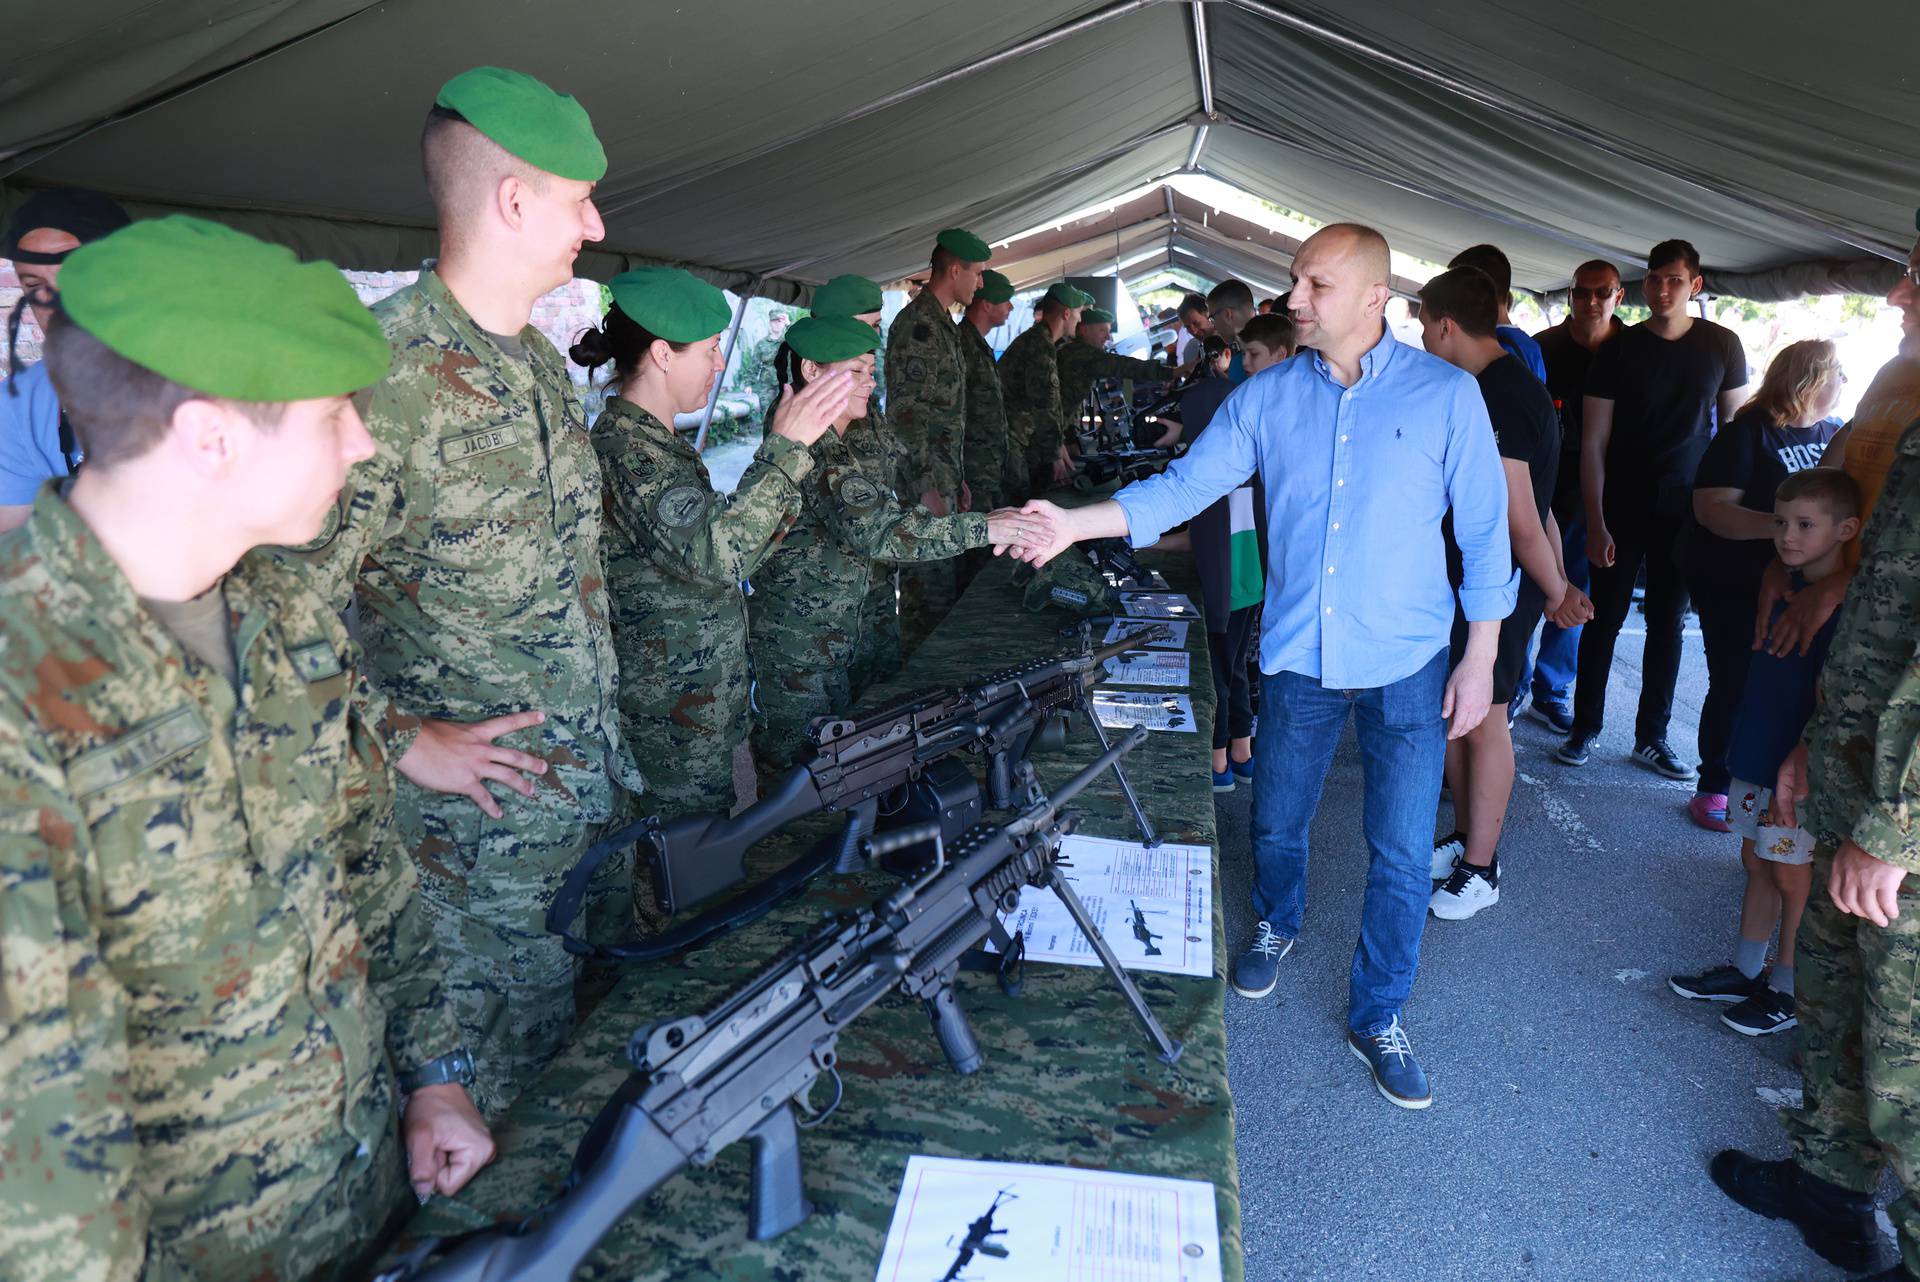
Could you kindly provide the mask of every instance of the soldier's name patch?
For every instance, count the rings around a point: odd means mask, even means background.
[[[325,640],[319,640],[288,648],[288,658],[298,673],[308,682],[313,682],[341,674],[344,670],[341,661],[332,644]]]
[[[77,756],[67,767],[68,784],[76,797],[83,797],[127,781],[207,742],[211,734],[197,709],[183,705],[110,742]]]
[[[444,439],[440,443],[440,456],[443,463],[453,463],[516,445],[521,439],[518,424],[508,423]]]
[[[680,485],[667,490],[661,497],[656,506],[656,514],[661,523],[671,528],[682,528],[693,525],[703,513],[707,500],[707,492],[694,485]]]
[[[850,473],[841,479],[837,487],[837,495],[842,505],[852,511],[861,512],[869,510],[879,505],[883,497],[881,489],[873,482],[859,473]]]

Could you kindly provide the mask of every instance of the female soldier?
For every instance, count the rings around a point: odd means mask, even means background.
[[[730,496],[716,495],[700,457],[671,427],[675,415],[703,407],[723,366],[718,336],[731,319],[723,292],[680,269],[650,268],[622,273],[611,282],[613,303],[600,329],[587,331],[571,349],[572,360],[591,370],[611,360],[615,386],[591,433],[604,473],[605,549],[622,729],[652,794],[640,803],[663,817],[733,809],[733,754],[749,731],[747,620],[740,583],[761,564],[801,508],[800,488],[816,466],[809,450],[844,404],[854,377],[846,373],[784,398],[753,461]]]
[[[779,357],[778,379],[803,396],[827,380],[852,371],[831,427],[812,449],[817,467],[802,487],[802,511],[780,547],[754,577],[749,627],[757,680],[754,751],[764,769],[780,769],[804,755],[805,729],[813,718],[850,705],[849,668],[873,578],[893,564],[945,559],[977,546],[1041,543],[1047,532],[1042,520],[1011,510],[937,517],[921,508],[902,506],[894,495],[892,477],[854,454],[843,437],[849,425],[867,412],[878,333],[858,319],[815,317],[794,323]]]

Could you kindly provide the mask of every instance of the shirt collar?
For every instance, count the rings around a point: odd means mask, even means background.
[[[1384,373],[1401,345],[1395,337],[1391,328],[1383,323],[1381,339],[1363,355],[1360,364],[1360,383]],[[1321,353],[1313,348],[1314,366],[1317,373],[1330,382],[1334,382],[1330,369]]]

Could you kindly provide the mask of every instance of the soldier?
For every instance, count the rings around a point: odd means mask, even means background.
[[[785,306],[773,305],[766,312],[767,330],[766,335],[754,343],[752,349],[743,353],[736,380],[738,386],[752,394],[763,426],[769,422],[771,412],[778,390],[772,379],[773,356],[784,341],[785,332],[793,317],[792,311]]]
[[[1008,482],[1009,499],[1038,496],[1072,472],[1064,452],[1064,427],[1056,346],[1077,323],[1080,309],[1094,300],[1064,281],[1052,286],[1040,300],[1032,326],[1009,345],[998,365],[1008,419],[1010,442],[1011,466],[1015,474]]]
[[[258,546],[313,538],[353,464],[374,448],[348,396],[385,375],[389,352],[379,327],[336,270],[199,219],[143,221],[78,249],[67,260],[45,364],[90,459],[66,489],[43,486],[25,525],[0,539],[0,1064],[0,1275],[12,1279],[358,1277],[415,1198],[457,1191],[493,1154],[492,1140],[464,1089],[467,1062],[410,862],[391,830],[391,707],[358,673],[355,644],[303,568]]]
[[[958,327],[950,315],[951,308],[970,302],[980,285],[982,269],[992,254],[984,241],[960,228],[940,232],[932,256],[928,283],[894,320],[887,339],[887,407],[891,423],[910,450],[912,477],[909,493],[936,491],[941,501],[932,511],[964,512],[971,507],[964,477],[964,442],[966,423],[966,359]],[[932,631],[950,609],[957,594],[956,566],[945,559],[918,565],[903,574],[901,612],[905,646],[909,652]]]
[[[400,784],[395,807],[402,840],[413,851],[436,933],[448,954],[448,985],[476,1064],[478,1098],[490,1117],[502,1111],[560,1047],[572,1026],[575,962],[542,920],[562,876],[621,811],[619,790],[643,787],[617,727],[615,662],[601,550],[602,474],[563,358],[529,321],[534,301],[568,279],[581,243],[604,235],[591,193],[607,162],[583,107],[529,76],[485,67],[454,76],[441,90],[423,128],[422,157],[440,228],[442,257],[376,308],[396,359],[365,410],[378,453],[355,469],[336,524],[311,553],[342,605],[352,599],[373,682],[415,716],[471,718],[530,708],[545,719],[512,740],[548,764],[538,786],[496,802],[485,784],[519,781],[497,746],[479,762],[470,793],[481,810]],[[612,859],[591,888],[589,929],[624,934],[631,918],[630,867]],[[386,745],[396,755],[410,738],[401,734]]]
[[[746,604],[739,584],[753,573],[800,511],[800,487],[814,467],[810,448],[843,402],[852,376],[843,373],[782,400],[764,440],[731,495],[717,496],[698,453],[669,427],[676,413],[700,409],[724,367],[719,338],[732,316],[722,291],[680,269],[647,268],[621,274],[611,281],[613,303],[600,329],[588,330],[571,349],[572,360],[590,370],[611,361],[615,380],[592,435],[605,480],[607,582],[613,613],[613,641],[621,671],[636,676],[618,687],[623,737],[652,784],[648,803],[660,818],[706,812],[728,813],[734,806],[733,755],[751,729]]]
[[[1068,423],[1078,422],[1096,382],[1103,379],[1132,379],[1148,382],[1163,382],[1172,374],[1167,367],[1156,362],[1127,357],[1107,350],[1114,318],[1111,312],[1103,308],[1089,307],[1082,312],[1073,338],[1059,348],[1057,356],[1062,406]]]
[[[843,438],[847,427],[865,411],[872,390],[871,355],[879,341],[870,328],[851,318],[810,317],[792,326],[779,381],[801,393],[815,382],[850,369],[854,384],[832,428],[813,448],[816,466],[804,489],[802,516],[756,576],[749,611],[758,713],[753,734],[754,751],[764,770],[780,769],[799,757],[810,720],[849,704],[849,666],[871,580],[880,565],[954,557],[971,547],[1039,541],[1046,524],[1010,511],[942,516],[900,505],[884,472],[854,456]]]
[[[966,361],[966,416],[964,472],[974,507],[984,511],[1005,503],[1011,496],[1004,492],[1008,445],[1008,420],[993,352],[984,336],[1004,323],[1012,309],[1013,286],[1005,275],[989,269],[964,312],[959,329]]]

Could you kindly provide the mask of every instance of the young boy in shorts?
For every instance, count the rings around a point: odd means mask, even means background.
[[[1771,823],[1772,780],[1799,740],[1816,705],[1819,676],[1837,620],[1837,613],[1820,628],[1808,652],[1775,656],[1763,650],[1753,653],[1746,686],[1734,717],[1728,763],[1734,777],[1729,792],[1729,821],[1742,840],[1741,855],[1747,879],[1733,961],[1697,975],[1670,977],[1669,986],[1684,998],[1734,1003],[1720,1018],[1728,1027],[1753,1037],[1791,1029],[1797,1022],[1793,982],[1796,933],[1809,896],[1814,838],[1803,829]],[[1860,533],[1860,492],[1853,478],[1836,468],[1816,468],[1789,475],[1775,492],[1775,547],[1797,591],[1833,572],[1841,564],[1846,544]],[[1765,965],[1768,942],[1778,922],[1779,952],[1770,973]]]

